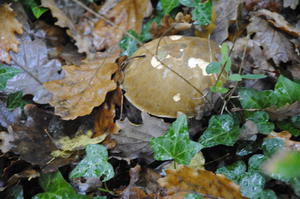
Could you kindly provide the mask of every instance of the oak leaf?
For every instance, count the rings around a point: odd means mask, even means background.
[[[239,186],[234,183],[226,178],[222,175],[216,174],[210,171],[199,169],[194,169],[183,166],[179,166],[176,170],[174,169],[170,170],[166,170],[166,176],[158,180],[159,184],[167,190],[167,197],[164,197],[165,199],[178,198],[180,197],[174,197],[177,193],[186,192],[197,192],[201,194],[206,198],[217,197],[229,199],[238,199],[245,198],[240,194]]]
[[[15,33],[21,34],[23,33],[22,24],[18,22],[16,18],[15,19],[15,14],[8,4],[3,4],[5,5],[0,5],[0,23],[2,28],[0,30],[0,61],[4,62],[8,64],[10,63],[11,59],[10,54],[9,56],[9,51],[12,50],[15,52],[19,51],[18,50],[19,41],[17,39],[15,35]]]
[[[101,59],[85,60],[80,66],[74,65],[66,65],[62,67],[65,73],[65,78],[61,80],[50,81],[43,84],[54,96],[50,102],[51,105],[55,107],[55,114],[59,115],[65,120],[69,120],[77,118],[79,116],[83,116],[89,114],[95,106],[99,106],[104,102],[107,92],[114,90],[116,87],[116,83],[111,78],[113,74],[117,69],[117,65],[113,61],[112,59],[107,58],[99,58]]]

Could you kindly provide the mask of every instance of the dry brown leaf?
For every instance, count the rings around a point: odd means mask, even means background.
[[[295,37],[300,37],[300,29],[296,27],[291,25],[291,24],[287,22],[283,16],[275,12],[271,12],[271,11],[264,9],[260,9],[262,10],[257,11],[257,16],[264,16],[267,20],[269,22],[276,27],[285,32]]]
[[[213,4],[216,10],[215,28],[211,36],[211,38],[217,42],[218,43],[220,43],[227,39],[228,35],[228,30],[230,23],[231,23],[237,19],[238,13],[238,8],[239,6],[242,2],[242,0],[219,0],[221,1],[217,1]]]
[[[267,136],[269,137],[267,138],[276,138],[281,139],[284,143],[284,148],[288,150],[291,150],[300,151],[300,142],[298,141],[294,141],[289,139],[293,136],[287,131],[283,131],[278,133],[277,132],[273,132]]]
[[[299,102],[295,102],[292,104],[288,104],[282,107],[278,108],[268,108],[264,109],[269,115],[271,119],[272,120],[281,121],[287,119],[296,115],[300,114],[300,104]]]
[[[23,33],[22,24],[18,22],[13,11],[8,4],[3,4],[5,5],[0,5],[0,24],[2,28],[0,28],[0,61],[4,62],[8,64],[10,63],[11,59],[10,54],[9,56],[9,51],[12,50],[17,53],[18,49],[19,42],[17,39],[15,35],[15,33],[21,34]]]
[[[70,120],[82,116],[89,114],[95,106],[99,106],[104,102],[107,92],[114,90],[116,87],[116,83],[111,79],[112,75],[117,69],[117,65],[109,58],[105,59],[101,58],[101,59],[88,60],[84,60],[80,66],[72,65],[67,65],[62,67],[65,73],[65,78],[61,80],[57,80],[44,83],[45,88],[47,88],[54,95],[50,103],[50,104],[55,107],[55,114],[59,115],[65,120]]]
[[[287,62],[293,60],[291,61],[299,60],[299,58],[295,51],[291,42],[282,32],[278,31],[274,28],[265,20],[261,18],[256,16],[252,16],[250,20],[251,22],[248,26],[247,28],[248,34],[253,35],[253,40],[255,40],[263,49],[264,54],[268,59],[272,59],[276,65],[279,65],[281,61],[282,62],[286,63]]]
[[[202,194],[206,198],[212,198],[208,196],[224,198],[229,199],[240,199],[245,198],[240,194],[239,186],[234,183],[226,178],[222,175],[216,174],[210,171],[198,169],[194,169],[183,166],[179,166],[178,169],[166,170],[166,177],[161,178],[158,180],[159,184],[167,190],[167,197],[163,197],[166,199],[179,199],[179,197],[174,197],[177,193],[184,192],[197,192]]]
[[[116,106],[121,106],[122,96],[122,90],[118,87],[116,90],[108,94],[106,101],[100,108],[97,114],[95,119],[94,130],[95,132],[94,137],[100,136],[101,135],[105,133],[114,134],[116,134],[119,130],[119,129],[115,122],[115,110]]]
[[[157,137],[162,136],[165,131],[167,130],[169,125],[161,120],[151,116],[144,112],[142,114],[143,124],[139,125],[135,125],[130,122],[127,118],[123,121],[117,121],[118,127],[122,130],[117,135],[112,135],[112,139],[116,140],[118,144],[116,146],[112,151],[114,153],[118,153],[121,157],[132,158],[150,158],[149,155],[153,153],[149,146],[149,140],[153,137]]]

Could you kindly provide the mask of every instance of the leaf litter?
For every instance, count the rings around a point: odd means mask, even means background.
[[[296,12],[298,3],[294,1],[274,2],[266,0],[254,1],[206,1],[198,4],[193,1],[154,1],[118,0],[97,2],[56,0],[46,1],[42,0],[40,5],[50,9],[38,19],[33,19],[18,12],[16,6],[24,6],[22,2],[0,5],[0,11],[7,14],[7,19],[0,15],[0,24],[8,28],[0,30],[0,65],[1,107],[0,121],[1,153],[0,160],[4,162],[4,185],[1,190],[7,189],[8,196],[16,185],[39,187],[33,192],[18,187],[18,193],[22,198],[25,193],[34,198],[58,197],[65,198],[201,198],[280,198],[284,195],[295,197],[300,196],[300,181],[297,173],[290,173],[299,165],[299,127],[297,123],[299,115],[299,78],[297,72],[299,64],[299,29]],[[146,113],[132,110],[123,98],[121,69],[126,68],[126,63],[135,58],[129,56],[141,43],[161,36],[173,34],[208,37],[219,43],[225,42],[230,46],[231,68],[228,75],[244,76],[255,75],[266,79],[245,80],[241,78],[234,87],[228,86],[231,93],[222,96],[213,108],[205,108],[205,114],[200,110],[196,119],[179,116],[176,120],[154,117]],[[252,142],[256,145],[244,155],[235,151],[242,141]],[[11,110],[8,94],[19,92],[15,110]],[[278,185],[282,188],[291,187],[282,193],[270,182],[270,178],[287,183]],[[14,172],[15,158],[20,159],[20,164],[26,165],[26,169]],[[23,182],[23,178],[37,178],[39,182]],[[229,152],[228,156],[218,157],[223,151]],[[116,58],[124,61],[117,65]],[[278,134],[273,130],[286,130]],[[138,38],[140,42],[135,41],[130,35]],[[5,196],[6,192],[0,192],[0,197]],[[134,124],[129,121],[137,121],[141,124]],[[268,160],[274,167],[268,167]],[[14,174],[8,175],[8,170]]]

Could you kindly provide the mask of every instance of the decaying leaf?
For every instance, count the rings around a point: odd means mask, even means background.
[[[65,120],[69,120],[77,118],[79,116],[83,116],[89,114],[95,106],[99,106],[104,102],[107,92],[114,90],[116,87],[116,83],[111,79],[112,75],[117,69],[117,65],[109,58],[105,59],[84,60],[80,66],[72,65],[67,65],[62,67],[65,73],[65,78],[61,80],[57,80],[44,83],[44,86],[54,95],[50,103],[50,104],[55,107],[55,114],[59,115]]]
[[[105,139],[106,135],[107,134],[93,138],[92,137],[92,133],[93,132],[89,131],[84,134],[77,136],[71,139],[68,136],[62,137],[57,141],[56,140],[56,145],[59,149],[52,152],[51,155],[54,157],[61,157],[65,158],[70,157],[72,151],[83,149],[86,146],[90,144],[97,144],[101,142]]]
[[[265,20],[260,17],[253,15],[250,20],[252,22],[247,26],[247,30],[249,34],[253,34],[254,35],[253,40],[254,40],[259,43],[260,46],[263,47],[263,51],[265,55],[268,59],[272,59],[276,65],[279,65],[280,61],[285,63],[291,60],[299,60],[299,58],[296,54],[293,48],[293,46],[289,39],[282,33],[278,31],[274,28]]]
[[[11,59],[9,52],[11,50],[15,52],[19,51],[18,50],[18,46],[20,42],[16,39],[15,33],[21,34],[23,33],[22,24],[19,23],[15,17],[15,15],[13,11],[8,4],[2,4],[4,5],[0,5],[0,14],[1,12],[0,19],[0,23],[2,28],[0,30],[0,61],[4,62],[8,64],[10,63]]]
[[[15,67],[21,70],[22,72],[16,75],[7,82],[6,91],[9,92],[16,92],[21,90],[24,95],[29,94],[34,95],[33,100],[38,103],[45,104],[49,102],[52,96],[50,92],[46,90],[43,84],[44,82],[61,79],[63,77],[63,73],[61,73],[61,64],[58,60],[54,59],[48,60],[48,49],[45,42],[37,37],[33,41],[29,35],[24,35],[21,39],[21,43],[20,48],[18,53],[11,53],[12,59],[12,67]]]
[[[285,106],[278,108],[267,108],[265,109],[268,113],[271,119],[277,121],[281,121],[289,118],[290,117],[300,114],[300,104],[299,102],[295,102],[295,103],[285,105]]]
[[[300,142],[298,141],[294,141],[289,139],[293,136],[287,131],[281,131],[283,132],[275,133],[277,132],[273,132],[267,137],[270,138],[277,138],[283,141],[284,143],[284,147],[287,151],[288,150],[300,151]]]
[[[140,33],[143,18],[149,14],[149,10],[151,10],[151,4],[149,0],[142,1],[136,0],[128,0],[120,1],[115,4],[110,1],[106,1],[105,3],[98,12],[105,15],[108,19],[112,20],[115,25],[113,26],[102,19],[94,19],[91,17],[82,16],[78,20],[79,16],[71,17],[70,13],[65,14],[65,12],[59,8],[59,4],[53,1],[43,0],[42,5],[49,8],[54,16],[58,19],[56,24],[60,26],[69,28],[68,34],[75,39],[79,52],[93,53],[97,51],[103,50],[107,52],[110,52],[112,48],[116,47],[122,38],[124,33],[131,29],[138,33]]]
[[[19,108],[18,108],[13,111],[9,111],[7,107],[6,108],[6,104],[1,101],[0,102],[0,125],[3,127],[7,128],[14,123],[18,122],[21,116],[22,112],[23,111]]]
[[[106,99],[106,102],[102,105],[101,106],[96,116],[95,121],[94,128],[95,132],[94,137],[100,136],[101,135],[105,133],[113,134],[118,133],[119,129],[115,122],[115,107],[117,106],[121,107],[122,97],[122,90],[118,87],[116,90],[109,93]]]
[[[134,159],[139,157],[146,158],[150,158],[149,156],[153,153],[149,146],[149,140],[153,137],[157,137],[162,136],[167,129],[169,125],[161,120],[154,117],[149,116],[148,114],[143,112],[142,114],[143,124],[141,125],[135,125],[129,122],[127,118],[123,121],[117,121],[117,125],[121,130],[118,134],[112,135],[112,139],[116,139],[117,143],[116,147],[111,152],[116,153],[120,156]]]
[[[300,29],[297,27],[293,26],[287,22],[283,16],[275,12],[271,12],[271,11],[264,9],[260,9],[262,10],[257,11],[257,15],[260,16],[262,16],[266,18],[268,22],[269,22],[276,27],[285,32],[297,38],[298,37],[300,36]]]
[[[299,0],[285,0],[283,1],[283,5],[286,9],[286,7],[290,7],[292,9],[296,9],[297,5],[299,4]]]
[[[238,199],[245,198],[240,194],[239,186],[229,180],[222,175],[216,174],[212,172],[206,170],[198,169],[194,169],[182,166],[179,166],[176,170],[174,169],[170,170],[166,170],[166,176],[158,180],[159,184],[167,190],[167,196],[163,198],[168,199],[175,198],[174,195],[176,196],[176,193],[185,192],[197,192],[204,195],[204,198],[218,197],[222,198],[231,199]]]
[[[214,6],[216,10],[216,16],[215,25],[216,27],[212,34],[211,38],[217,42],[218,43],[220,43],[227,39],[228,35],[228,29],[230,24],[237,19],[238,13],[238,9],[239,5],[243,2],[240,0],[222,0],[214,2]]]

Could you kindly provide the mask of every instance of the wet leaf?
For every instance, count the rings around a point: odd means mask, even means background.
[[[247,172],[249,173],[244,174],[240,181],[240,187],[241,193],[245,196],[252,198],[255,194],[262,192],[265,185],[265,179],[261,174],[257,173],[251,173]]]
[[[222,174],[227,178],[231,180],[237,184],[239,184],[243,174],[245,173],[247,169],[245,163],[242,161],[238,161],[230,165],[223,167],[219,168],[216,170],[216,174]]]
[[[116,72],[117,66],[111,59],[107,58],[108,59],[101,59],[85,60],[80,66],[72,65],[67,65],[62,67],[65,73],[65,78],[61,80],[57,80],[51,81],[44,83],[45,88],[47,88],[53,95],[52,99],[50,102],[51,105],[55,107],[55,114],[59,115],[65,120],[69,120],[77,118],[79,116],[83,116],[91,113],[94,107],[100,105],[104,102],[107,92],[114,90],[116,87],[116,83],[111,78],[112,74]]]
[[[154,158],[157,160],[169,160],[174,159],[175,162],[179,164],[185,164],[185,165],[189,164],[194,155],[201,150],[202,146],[198,143],[190,140],[188,130],[187,121],[187,117],[184,115],[180,115],[164,135],[156,138],[152,138],[149,143],[151,147],[154,152]]]
[[[6,104],[1,101],[0,102],[0,113],[1,111],[0,118],[0,125],[3,127],[7,128],[14,123],[17,123],[21,116],[22,112],[22,110],[17,108],[13,111],[11,111],[7,108]]]
[[[108,161],[108,154],[107,150],[104,146],[95,144],[91,144],[86,147],[86,155],[83,160],[81,160],[79,164],[74,168],[70,174],[70,178],[89,177],[99,177],[104,176],[103,182],[107,181],[113,177],[114,177],[114,171],[112,166]]]
[[[167,129],[168,129],[169,125],[162,120],[151,116],[144,112],[142,112],[142,116],[143,124],[139,125],[135,125],[131,123],[127,118],[123,121],[117,121],[117,125],[122,130],[117,134],[112,136],[113,139],[117,141],[117,145],[111,152],[118,154],[118,156],[130,158],[132,159],[137,158],[144,158],[149,159],[148,155],[149,157],[153,153],[149,145],[150,138],[162,136]]]
[[[261,154],[256,154],[252,156],[251,156],[248,161],[248,171],[251,172],[261,172],[261,167],[263,163],[267,160],[267,157],[265,155]]]
[[[267,189],[264,190],[256,194],[251,198],[253,199],[277,199],[277,197],[274,191]]]
[[[245,198],[240,193],[239,187],[235,184],[226,178],[222,175],[217,175],[212,172],[204,170],[198,169],[194,169],[182,166],[179,166],[178,169],[166,170],[166,176],[158,180],[159,184],[167,190],[168,198],[176,198],[176,193],[185,192],[189,193],[190,192],[197,192],[201,194],[206,194],[215,197],[230,199],[238,198],[240,199]]]
[[[284,144],[283,141],[277,138],[272,138],[270,139],[265,139],[262,145],[262,149],[263,149],[265,155],[270,157],[272,155],[278,150],[283,147]]]
[[[300,151],[300,142],[298,141],[291,140],[292,135],[288,132],[287,131],[283,131],[278,133],[274,132],[270,133],[266,139],[279,139],[283,144],[282,146],[287,150],[293,150]]]
[[[51,198],[56,199],[71,199],[69,198],[76,199],[104,199],[107,197],[101,197],[101,196],[90,198],[92,197],[77,194],[70,184],[67,183],[59,171],[58,172],[45,174],[42,175],[39,180],[41,186],[45,192],[44,193],[40,193],[34,196],[32,199],[47,199]]]
[[[4,5],[0,5],[0,13],[1,13],[0,17],[0,21],[1,27],[6,27],[0,29],[0,61],[10,64],[11,58],[9,54],[10,49],[11,50],[15,52],[19,51],[18,50],[18,46],[20,42],[16,39],[15,33],[20,34],[24,33],[23,32],[22,26],[15,17],[16,16],[15,14],[8,4],[2,4]]]
[[[273,106],[276,102],[276,98],[273,97],[274,93],[270,90],[264,91],[258,91],[254,89],[250,88],[240,88],[239,90],[240,100],[241,104],[244,109],[259,109]],[[265,100],[267,99],[273,99],[271,100]]]
[[[225,114],[223,115],[215,115],[211,117],[208,128],[204,131],[203,135],[200,137],[199,142],[205,147],[210,147],[221,144],[229,146],[233,146],[237,140],[240,134],[240,132],[239,128],[232,117],[229,115]]]
[[[46,45],[45,41],[40,39],[36,38],[32,40],[29,35],[24,35],[21,39],[21,43],[20,48],[18,53],[11,53],[12,59],[12,66],[22,71],[16,75],[7,82],[6,91],[10,93],[22,91],[24,95],[29,94],[34,95],[33,100],[38,103],[45,104],[49,102],[52,96],[50,92],[43,87],[43,83],[48,81],[60,79],[63,77],[63,73],[61,73],[61,64],[58,60],[54,59],[48,59],[48,52],[49,50]]]
[[[9,67],[1,65],[0,66],[0,90],[6,89],[5,88],[8,80],[15,76],[17,74],[21,72],[22,71],[16,68],[10,67]]]

